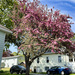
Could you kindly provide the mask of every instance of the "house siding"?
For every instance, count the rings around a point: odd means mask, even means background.
[[[6,59],[2,59],[1,66],[2,67],[10,67],[14,65],[17,65],[17,60],[19,59],[15,58],[10,58],[12,59],[4,58]]]
[[[4,32],[0,31],[0,68],[1,66],[1,62],[3,51],[4,44],[5,34]]]
[[[7,67],[12,67],[13,65],[17,65],[24,61],[23,56],[13,56],[9,57],[2,57],[1,66],[2,68]]]
[[[46,72],[46,68],[49,67],[49,68],[53,66],[63,66],[69,62],[69,59],[67,55],[53,54],[49,54],[47,55],[43,55],[40,57],[39,58],[39,63],[37,63],[37,59],[35,59],[31,66],[32,71],[34,71],[35,66],[38,73],[39,72],[41,71],[42,72]],[[61,56],[61,62],[58,62],[58,56]],[[49,63],[46,62],[46,57],[50,58],[49,59]]]

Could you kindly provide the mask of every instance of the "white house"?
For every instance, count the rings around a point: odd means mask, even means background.
[[[5,27],[1,25],[0,26],[0,68],[1,66],[1,62],[3,51],[4,43],[5,39],[5,35],[9,33],[12,33],[10,30]]]
[[[68,66],[68,64],[73,64],[71,63],[70,63],[69,56],[68,55],[58,54],[49,53],[45,54],[40,57],[35,59],[31,66],[32,71],[34,71],[35,68],[37,72],[41,72],[39,71],[44,72],[45,72],[52,66]],[[75,64],[75,59],[74,62]],[[73,62],[73,61],[72,60],[72,62]],[[75,73],[75,70],[74,71]]]
[[[6,67],[10,67],[9,68],[14,65],[17,65],[24,61],[24,60],[23,56],[21,56],[17,55],[19,56],[14,56],[6,57],[2,57],[1,66],[2,68]]]
[[[69,57],[69,61],[68,66],[69,67],[71,68],[73,73],[75,73],[75,52],[74,52],[72,57]]]

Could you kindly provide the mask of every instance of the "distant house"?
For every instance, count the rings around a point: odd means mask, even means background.
[[[68,55],[63,55],[63,54],[53,54],[53,53],[46,53],[40,57],[35,59],[31,66],[32,71],[34,71],[34,69],[36,69],[36,72],[46,72],[49,68],[53,66],[68,66],[69,64],[71,65],[72,63],[75,63],[75,59],[74,59],[75,57],[74,58],[70,58]],[[74,69],[74,72],[75,72],[75,69]],[[72,60],[73,60],[73,61]],[[74,68],[75,68],[75,67]]]
[[[19,56],[14,56],[6,57],[2,57],[1,66],[2,68],[9,67],[9,68],[14,65],[17,65],[24,61],[24,60],[23,56],[21,56],[17,55]]]
[[[5,27],[1,25],[0,26],[0,68],[1,66],[1,62],[3,51],[4,43],[5,39],[5,35],[9,33],[12,33],[10,30]]]
[[[63,55],[50,53],[46,53],[40,57],[35,59],[31,66],[32,71],[34,71],[35,67],[36,69],[37,73],[38,72],[42,71],[40,72],[45,72],[52,66],[56,66],[57,65],[62,66],[66,65],[67,62],[69,62],[69,57],[67,55]]]
[[[68,66],[69,67],[71,68],[73,73],[75,73],[75,52],[74,52],[72,57],[69,57],[69,61]]]

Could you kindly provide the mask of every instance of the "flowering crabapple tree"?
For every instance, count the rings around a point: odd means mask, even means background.
[[[68,15],[59,14],[61,13],[60,12],[59,10],[53,11],[53,9],[48,9],[46,4],[46,6],[45,6],[41,4],[38,0],[33,0],[33,2],[31,2],[28,0],[19,0],[19,4],[18,5],[14,5],[14,9],[13,9],[11,17],[14,23],[14,26],[12,32],[13,30],[13,33],[16,37],[17,38],[19,37],[21,41],[21,43],[18,49],[22,51],[24,56],[25,56],[26,70],[26,75],[29,75],[30,66],[34,60],[44,54],[45,52],[50,51],[54,53],[72,52],[75,51],[75,43],[71,43],[73,42],[69,39],[73,37],[73,32],[71,30],[71,24],[69,20],[67,19],[72,18]],[[66,48],[64,50],[60,49],[62,48]]]

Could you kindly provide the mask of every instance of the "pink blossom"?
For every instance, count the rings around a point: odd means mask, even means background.
[[[18,35],[16,35],[16,38],[18,38]]]
[[[22,47],[22,51],[24,48],[25,47]]]
[[[53,49],[50,51],[53,53],[55,53]]]
[[[28,48],[31,48],[31,45],[28,45]]]
[[[59,11],[57,9],[54,13],[54,16],[59,16]]]
[[[28,31],[31,29],[27,28],[25,29]]]
[[[32,34],[30,34],[30,37],[32,37]]]
[[[22,32],[21,28],[20,30],[19,28],[18,32]]]
[[[49,35],[47,34],[49,33],[45,33],[45,36]]]
[[[20,0],[20,3],[19,3],[17,8],[18,10],[16,14],[16,10],[13,10],[14,13],[13,14],[11,17],[14,23],[14,26],[12,31],[13,31],[15,37],[16,35],[16,38],[24,36],[22,34],[27,31],[29,35],[27,36],[32,38],[29,39],[36,40],[34,41],[38,44],[34,44],[40,47],[41,44],[44,49],[45,47],[48,48],[52,49],[52,51],[53,53],[56,49],[57,46],[57,50],[62,44],[63,45],[67,48],[73,51],[75,47],[75,44],[71,44],[74,43],[69,39],[73,37],[73,32],[71,30],[71,24],[68,20],[68,18],[70,18],[69,16],[62,14],[61,15],[59,10],[53,11],[53,9],[50,10],[52,11],[48,11],[46,8],[48,7],[46,7],[41,4],[41,7],[40,4],[38,1],[39,0],[33,0],[33,2],[29,2],[28,0]],[[22,13],[23,14],[22,18],[19,17],[19,13]],[[31,41],[30,42],[29,44],[33,44],[35,42]],[[29,48],[31,48],[31,45],[26,46]],[[26,38],[22,39],[26,41],[28,41],[24,39]],[[18,33],[22,32],[21,33],[21,34]],[[59,54],[59,50],[56,51],[58,51]],[[34,48],[34,45],[33,46]]]
[[[41,38],[41,42],[44,42],[43,38],[42,40]]]
[[[56,46],[57,42],[56,41],[53,42]]]
[[[33,36],[33,38],[36,38],[36,36]]]
[[[60,53],[60,51],[57,52]]]
[[[30,18],[30,16],[32,15],[28,14],[23,18]]]
[[[19,50],[21,47],[18,47]]]

